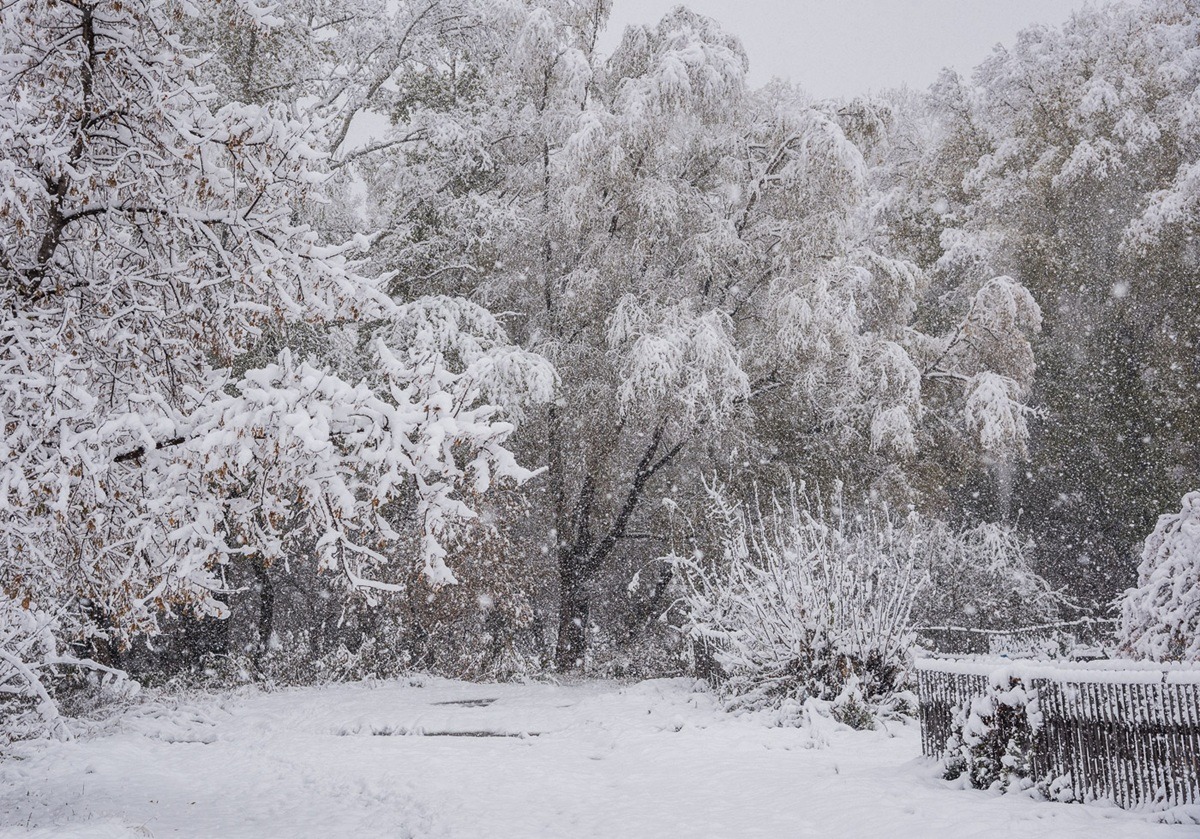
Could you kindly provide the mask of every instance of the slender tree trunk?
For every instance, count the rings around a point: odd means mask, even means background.
[[[595,496],[595,481],[590,473],[585,476],[569,521],[561,521],[566,516],[560,516],[560,526],[566,532],[560,533],[559,566],[560,592],[559,629],[555,660],[556,666],[560,671],[574,669],[582,665],[587,649],[587,631],[589,623],[591,584],[594,571],[587,566],[592,546],[591,525],[592,509]]]
[[[623,645],[634,644],[651,623],[655,621],[669,606],[668,596],[674,572],[672,566],[665,561],[660,562],[648,595],[645,599],[632,604],[626,618],[624,631],[620,640]]]
[[[259,653],[265,652],[269,648],[271,635],[273,631],[275,597],[273,584],[267,566],[259,559],[255,558],[250,562],[258,584],[259,606],[258,632],[259,636]]]

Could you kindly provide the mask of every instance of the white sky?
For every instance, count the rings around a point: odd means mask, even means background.
[[[719,20],[726,30],[740,37],[751,60],[750,82],[757,86],[776,76],[792,79],[816,97],[848,96],[903,84],[922,89],[934,81],[941,67],[950,66],[967,73],[989,54],[996,43],[1011,43],[1019,30],[1032,23],[1061,24],[1085,0],[684,0],[684,5]],[[613,49],[626,25],[634,23],[654,24],[680,0],[614,0],[610,28],[602,44],[607,51]]]

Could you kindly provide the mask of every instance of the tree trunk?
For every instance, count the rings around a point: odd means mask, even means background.
[[[259,597],[259,617],[258,624],[259,646],[258,653],[263,653],[269,648],[271,635],[273,631],[274,611],[274,589],[269,570],[263,561],[255,558],[250,563],[256,578]]]
[[[559,628],[555,659],[556,668],[561,671],[575,669],[582,666],[587,649],[587,633],[590,605],[590,585],[594,570],[589,564],[592,543],[590,523],[594,498],[594,478],[589,474],[584,477],[583,483],[569,522],[560,522],[560,528],[569,528],[569,540],[561,543],[559,551],[560,604],[559,613]]]
[[[673,567],[669,563],[661,561],[648,595],[645,599],[632,604],[626,617],[624,632],[619,642],[624,646],[635,644],[653,622],[657,620],[669,606],[668,597],[674,573]]]
[[[590,597],[589,581],[584,574],[580,556],[573,552],[566,552],[560,558],[560,602],[558,640],[555,656],[556,670],[563,671],[577,669],[583,665],[587,649],[587,631],[589,623]]]
[[[560,514],[559,551],[560,598],[559,634],[555,657],[556,666],[560,671],[578,668],[583,664],[587,650],[590,603],[594,585],[600,571],[625,533],[631,518],[641,501],[648,481],[660,470],[669,464],[685,445],[686,437],[663,453],[664,421],[656,427],[633,473],[624,498],[611,523],[598,540],[593,540],[591,529],[595,496],[595,481],[590,472],[585,475],[578,499],[572,512],[568,538],[564,539]]]

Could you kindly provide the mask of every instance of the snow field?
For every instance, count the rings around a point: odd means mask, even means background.
[[[856,732],[823,720],[814,729],[768,728],[759,720],[726,715],[689,680],[661,680],[629,685],[595,682],[564,685],[478,685],[429,678],[407,682],[147,699],[73,741],[24,744],[0,766],[0,837],[134,837],[314,837],[521,837],[955,837],[1161,837],[1198,835],[1196,826],[1158,824],[1152,816],[1098,806],[1063,805],[961,789],[939,779],[931,764],[920,758],[917,726],[890,726],[888,731]]]

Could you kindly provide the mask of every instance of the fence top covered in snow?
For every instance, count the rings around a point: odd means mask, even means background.
[[[1045,679],[1058,682],[1077,683],[1143,684],[1150,683],[1185,684],[1200,684],[1200,665],[1181,663],[1164,663],[1139,660],[1111,659],[1079,662],[1027,659],[1011,659],[993,656],[951,658],[918,658],[914,664],[919,671],[978,676],[995,676],[1000,672],[1012,677]]]

